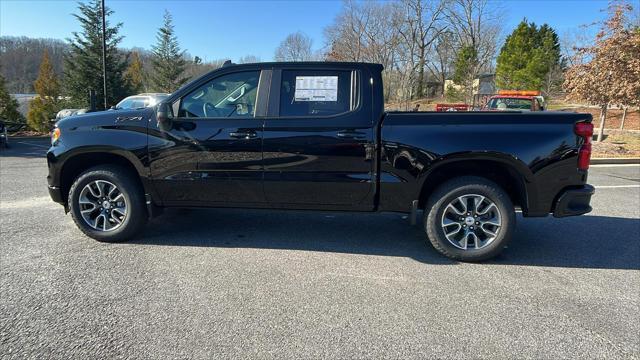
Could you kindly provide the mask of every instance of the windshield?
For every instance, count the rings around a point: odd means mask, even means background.
[[[532,108],[532,99],[510,98],[492,98],[487,105],[487,108],[491,110],[526,110],[530,111]]]
[[[158,95],[142,96],[131,96],[126,98],[121,101],[116,105],[116,109],[138,109],[153,106],[165,99],[170,95],[167,94],[156,94]]]
[[[131,109],[142,108],[148,106],[149,100],[148,98],[144,97],[128,97],[123,100],[116,105],[116,109]]]
[[[169,95],[167,94],[164,94],[160,95],[155,95],[150,98],[149,105],[147,106],[153,106],[159,103],[169,97]]]

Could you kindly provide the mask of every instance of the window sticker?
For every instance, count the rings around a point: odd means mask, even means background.
[[[314,101],[337,102],[338,76],[296,76],[295,92],[294,97],[295,101]]]

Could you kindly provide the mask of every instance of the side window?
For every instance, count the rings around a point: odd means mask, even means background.
[[[350,71],[312,70],[283,70],[280,91],[280,103],[279,112],[280,116],[327,116],[347,112],[355,108],[357,104],[357,99],[355,92],[355,74]]]
[[[182,98],[178,115],[178,117],[250,117],[254,116],[260,71],[248,71],[223,75],[211,80]]]
[[[144,98],[134,98],[130,107],[133,109],[145,108],[145,102]]]

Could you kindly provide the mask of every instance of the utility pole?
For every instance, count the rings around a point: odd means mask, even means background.
[[[107,110],[107,81],[106,60],[106,23],[105,16],[106,18],[105,7],[105,0],[101,0],[102,29],[102,59],[103,81],[104,107],[104,110]]]

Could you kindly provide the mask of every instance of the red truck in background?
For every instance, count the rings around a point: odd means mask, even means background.
[[[540,91],[522,90],[500,90],[497,95],[492,95],[482,107],[481,110],[486,111],[543,111],[547,108],[544,99],[541,95]]]
[[[440,104],[436,104],[435,109],[436,112],[440,112],[459,111],[469,111],[471,108],[471,106],[464,103],[438,103]]]
[[[542,96],[540,91],[526,90],[501,90],[496,94],[476,94],[474,98],[474,104],[470,105],[463,103],[438,103],[435,107],[435,112],[462,111],[470,111],[474,110],[487,111],[544,111],[546,108],[546,104]]]

